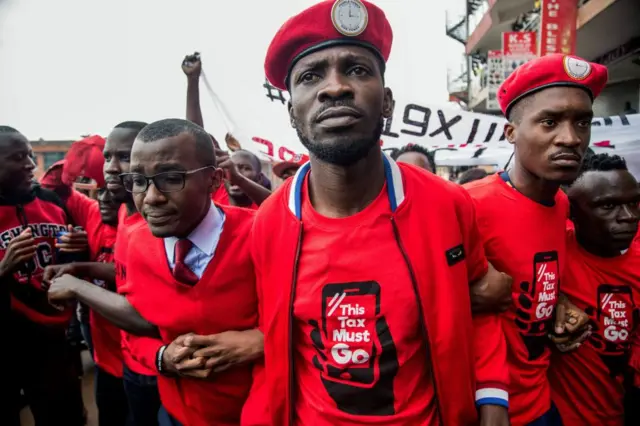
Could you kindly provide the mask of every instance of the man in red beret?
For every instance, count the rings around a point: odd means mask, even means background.
[[[603,66],[589,63],[577,57],[557,54],[536,59],[518,68],[500,87],[498,97],[502,110],[508,121],[504,129],[507,140],[514,145],[514,164],[512,169],[469,184],[467,188],[476,205],[477,219],[488,259],[498,270],[514,277],[513,305],[503,316],[503,326],[508,344],[510,372],[510,417],[513,425],[561,425],[561,419],[551,400],[547,373],[550,355],[548,335],[556,332],[555,340],[564,351],[572,347],[567,344],[568,334],[575,333],[583,339],[588,331],[581,332],[589,318],[566,301],[558,292],[565,263],[565,225],[569,210],[567,197],[559,188],[563,184],[572,182],[576,178],[590,140],[593,101],[607,82],[607,70]],[[571,316],[567,321],[567,311]]]
[[[469,295],[469,284],[487,279],[488,266],[475,223],[475,212],[465,190],[421,169],[397,163],[382,153],[379,141],[384,120],[393,114],[392,92],[384,85],[384,73],[392,42],[392,30],[382,9],[364,0],[322,1],[290,19],[277,33],[268,50],[264,68],[271,84],[290,93],[289,117],[311,159],[260,207],[253,230],[252,245],[260,298],[260,315],[265,336],[265,374],[263,381],[271,425],[476,425],[479,412],[482,425],[508,425],[506,347],[498,316],[489,314],[472,319]]]

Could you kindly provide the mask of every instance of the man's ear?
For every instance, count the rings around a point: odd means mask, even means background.
[[[385,91],[383,103],[383,114],[382,114],[385,119],[391,118],[393,115],[394,109],[394,105],[393,94],[390,88],[385,88],[384,91]]]
[[[212,193],[215,193],[220,186],[222,185],[224,177],[224,171],[220,168],[216,167],[210,175],[209,187],[212,191]]]
[[[295,118],[291,101],[289,100],[287,104],[288,111],[290,120],[291,127],[295,129],[296,128],[295,119]]]
[[[515,125],[509,122],[505,124],[504,129],[504,133],[507,140],[510,144],[514,144],[515,143],[517,130]]]

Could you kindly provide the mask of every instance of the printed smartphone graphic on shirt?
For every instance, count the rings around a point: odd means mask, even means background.
[[[335,402],[339,410],[354,415],[382,416],[395,414],[394,399],[394,380],[398,370],[397,352],[385,318],[380,315],[381,293],[379,283],[372,281],[328,284],[323,288],[321,305],[322,311],[322,325],[310,320],[312,328],[311,339],[318,353],[313,359],[313,365],[321,371],[321,380],[328,393]]]
[[[597,291],[597,323],[595,331],[589,338],[589,343],[600,356],[603,362],[607,366],[612,377],[619,375],[624,373],[630,348],[630,337],[637,324],[635,304],[633,300],[631,288],[625,285],[600,284]]]
[[[553,313],[558,297],[559,269],[557,251],[535,253],[533,261],[533,273],[531,282],[521,282],[520,287],[521,292],[516,301],[516,316],[515,320],[529,354],[529,360],[535,360],[543,354],[547,343],[547,334],[551,330]]]

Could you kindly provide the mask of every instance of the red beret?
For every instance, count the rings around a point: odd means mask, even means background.
[[[104,161],[103,152],[105,144],[105,139],[100,136],[94,135],[73,143],[70,148],[65,157],[65,162],[62,174],[62,180],[66,185],[70,185],[74,183],[79,176],[87,177],[95,180],[99,187],[103,187],[105,183],[103,171]]]
[[[390,54],[393,37],[392,29],[383,11],[377,6],[365,0],[326,0],[312,6],[287,21],[279,30],[273,39],[268,49],[265,61],[265,69],[266,77],[273,86],[281,90],[287,90],[287,82],[289,74],[296,62],[306,55],[322,49],[339,45],[358,45],[368,48],[380,58],[383,64],[387,61]]]
[[[608,72],[606,67],[602,65],[588,62],[578,57],[559,54],[550,54],[530,61],[517,68],[500,86],[497,96],[503,114],[507,117],[514,104],[523,98],[546,88],[561,86],[577,87],[585,90],[593,100],[598,96],[607,83],[608,77]]]

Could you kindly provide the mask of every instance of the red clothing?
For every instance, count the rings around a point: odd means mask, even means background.
[[[127,284],[125,292],[128,299],[141,315],[159,328],[164,344],[169,344],[179,336],[191,332],[202,335],[215,334],[231,330],[247,330],[257,327],[257,300],[254,272],[249,251],[249,234],[253,220],[253,211],[231,207],[222,207],[225,217],[224,227],[214,255],[197,284],[190,286],[177,281],[174,277],[168,263],[163,239],[153,237],[147,226],[139,227],[131,234],[127,259]],[[184,425],[195,426],[217,425],[222,426],[239,425],[242,410],[251,386],[253,365],[243,365],[218,374],[212,380],[180,379],[158,375],[158,386],[163,405],[169,413]]]
[[[155,362],[155,358],[158,351],[163,344],[161,340],[152,338],[135,336],[121,330],[121,344],[123,357],[127,367],[136,373],[149,376],[153,376],[157,375],[157,371]],[[127,280],[126,270],[127,266],[126,262],[128,250],[128,245],[131,233],[136,229],[140,227],[146,227],[146,223],[142,217],[138,212],[128,215],[126,206],[124,203],[120,208],[118,216],[119,218],[114,257],[116,269],[116,286],[119,293],[122,293],[123,288],[126,288]]]
[[[300,342],[295,348],[296,381],[299,385],[295,399],[296,424],[317,426],[387,424],[436,425],[436,400],[426,361],[427,357],[418,309],[409,271],[405,268],[390,268],[389,265],[402,265],[404,261],[396,243],[389,221],[391,214],[385,186],[374,202],[361,212],[343,219],[332,219],[319,215],[310,204],[306,182],[303,187],[302,216],[304,237],[302,245],[294,307],[295,342]],[[328,256],[341,250],[346,241],[353,256]],[[362,271],[368,271],[371,281],[352,283],[354,276],[362,275]],[[379,253],[386,253],[384,263],[379,260]],[[314,334],[322,337],[320,342],[313,339]]]
[[[507,384],[506,349],[497,317],[482,318],[476,325],[483,329],[475,333],[470,309],[469,283],[485,275],[488,266],[477,233],[474,210],[467,194],[459,187],[415,167],[396,163],[383,155],[387,181],[385,197],[356,216],[364,221],[357,224],[361,232],[334,234],[311,218],[311,236],[321,236],[320,242],[306,235],[308,211],[303,210],[303,187],[310,165],[304,165],[293,179],[289,179],[263,204],[258,212],[252,236],[252,251],[258,281],[261,326],[265,335],[264,387],[255,391],[265,396],[272,425],[291,426],[290,414],[295,410],[300,423],[313,424],[321,418],[330,423],[340,417],[334,424],[352,424],[355,415],[340,407],[358,405],[351,398],[367,397],[369,407],[383,401],[386,409],[399,410],[395,419],[416,419],[418,412],[434,417],[433,424],[466,426],[475,422],[477,415],[475,403],[507,404],[505,388]],[[347,356],[347,351],[316,351],[318,363],[311,357],[313,344],[320,348],[329,343],[322,320],[327,314],[338,286],[323,286],[321,299],[310,300],[320,287],[335,280],[345,283],[342,287],[360,287],[361,294],[351,294],[336,308],[353,314],[356,326],[364,321],[369,334],[375,332],[375,343],[365,346],[372,352],[372,369],[363,371],[355,367],[346,372],[335,369],[336,362],[325,361],[325,355]],[[388,371],[397,356],[398,367],[411,368],[423,356],[421,369],[393,374]],[[368,263],[372,258],[396,273],[397,282],[390,282],[387,273]],[[421,402],[407,394],[425,382],[426,389],[419,389],[426,400]],[[375,313],[376,327],[366,323],[369,315],[379,301],[381,310]],[[394,300],[403,305],[395,307],[405,318],[389,309]],[[350,312],[346,306],[348,301],[362,305]],[[314,382],[311,373],[315,367],[323,371]],[[330,250],[319,252],[322,242],[330,243]],[[368,232],[377,240],[374,245],[365,239]],[[315,251],[320,258],[303,263]],[[329,396],[337,390],[340,404]],[[357,417],[363,424],[375,417]],[[364,244],[368,245],[366,255],[359,254]],[[371,283],[364,283],[379,280],[378,289]],[[394,385],[383,382],[391,376]],[[363,360],[361,353],[350,359]],[[334,320],[325,327],[336,327]],[[322,328],[319,333],[308,326]],[[292,401],[301,397],[310,399],[303,401]],[[315,321],[307,326],[300,322]],[[301,221],[304,214],[304,233]]]
[[[25,229],[30,228],[37,247],[36,253],[31,260],[25,263],[14,273],[2,278],[0,285],[8,286],[11,294],[11,306],[14,311],[36,323],[52,326],[66,326],[71,318],[72,310],[68,309],[61,311],[55,308],[48,302],[47,293],[42,287],[42,280],[45,268],[50,265],[57,264],[59,254],[55,247],[56,238],[58,233],[67,229],[67,225],[71,222],[66,213],[62,202],[55,193],[35,185],[32,192],[19,200],[0,197],[0,259],[4,258],[9,243]]]
[[[225,206],[226,205],[231,205],[230,200],[228,193],[224,184],[223,184],[218,187],[217,191],[212,194],[212,199],[216,204]],[[257,210],[259,206],[253,202],[250,206],[243,207],[253,210]]]
[[[587,252],[578,245],[573,230],[568,230],[566,272],[563,276],[562,290],[573,303],[589,315],[596,326],[589,340],[578,349],[564,354],[554,352],[549,372],[553,400],[560,412],[565,425],[623,426],[624,422],[623,400],[624,396],[623,378],[631,351],[631,337],[637,326],[635,301],[640,300],[640,247],[634,245],[623,255],[613,258],[600,258]]]
[[[66,202],[67,208],[76,223],[84,228],[89,236],[90,260],[96,262],[113,263],[113,251],[115,244],[117,228],[103,223],[98,202],[76,191],[72,191]],[[94,361],[102,370],[116,377],[122,377],[123,358],[121,347],[121,333],[120,329],[94,311],[90,309],[90,317],[91,333],[94,351]],[[103,281],[93,280],[94,284],[115,292],[115,287],[108,287]]]
[[[484,240],[485,252],[489,260],[496,269],[513,277],[513,306],[503,317],[503,327],[508,344],[508,361],[511,374],[510,395],[510,418],[514,426],[528,424],[543,415],[550,407],[550,391],[547,376],[550,354],[547,335],[553,328],[553,313],[558,297],[559,278],[564,268],[565,252],[564,232],[568,213],[568,199],[562,191],[557,192],[554,206],[545,206],[529,199],[508,184],[498,174],[465,185],[475,203],[479,228]]]

